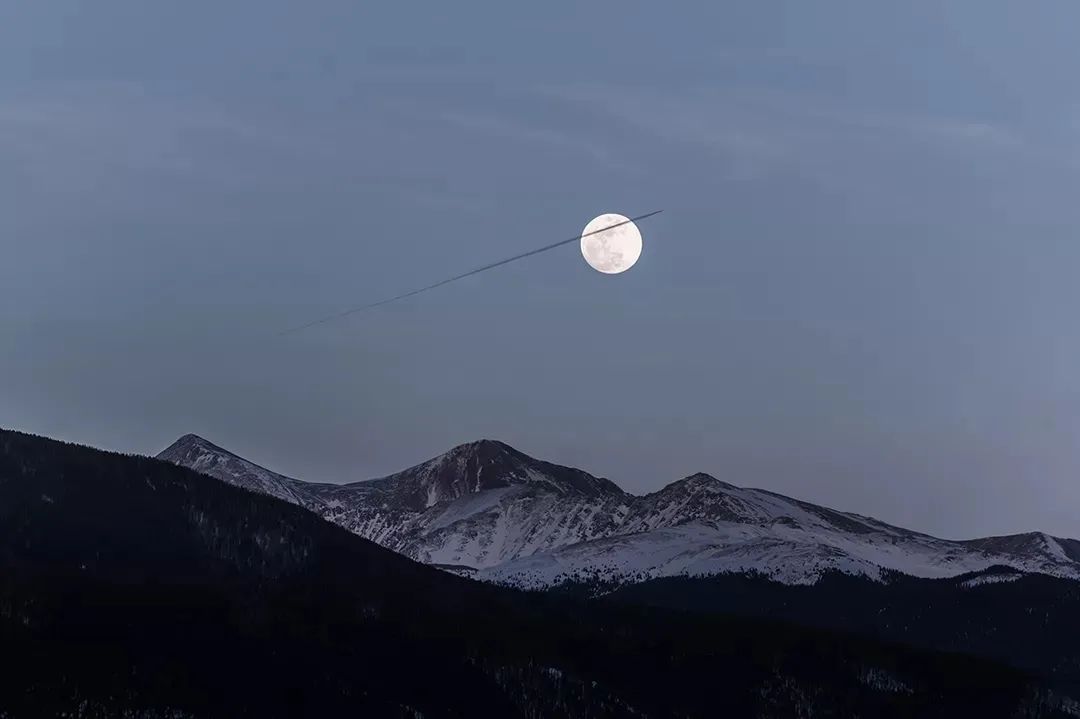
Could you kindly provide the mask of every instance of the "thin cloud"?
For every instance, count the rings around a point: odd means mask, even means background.
[[[762,169],[789,160],[805,160],[805,151],[826,142],[838,144],[859,141],[852,133],[884,133],[904,136],[917,141],[952,142],[1001,150],[1023,150],[1027,146],[1021,136],[1009,128],[984,120],[913,114],[875,112],[858,108],[822,105],[820,100],[770,91],[742,91],[716,92],[690,89],[679,94],[610,86],[548,88],[547,93],[557,98],[605,112],[616,119],[666,139],[698,144],[731,159],[757,164]]]
[[[446,122],[460,129],[552,147],[583,155],[612,168],[621,169],[632,169],[630,165],[601,144],[584,136],[534,126],[521,120],[471,111],[449,111],[441,115]]]
[[[615,121],[669,142],[702,146],[726,161],[730,179],[751,179],[766,173],[792,153],[793,138],[775,129],[764,128],[742,108],[735,104],[706,101],[696,95],[655,92],[636,88],[622,88],[610,86],[574,86],[546,89],[541,92],[553,98],[603,113]]]
[[[443,176],[398,168],[391,152],[378,152],[375,132],[364,132],[360,122],[375,123],[385,141],[386,126],[380,117],[361,117],[356,124],[327,127],[301,117],[273,124],[250,113],[209,101],[160,98],[128,85],[105,84],[76,90],[57,88],[0,102],[0,156],[7,161],[0,166],[0,176],[15,177],[32,184],[37,191],[96,196],[100,193],[141,192],[152,179],[180,179],[208,187],[244,190],[260,187],[329,184],[360,190],[394,187],[420,202],[467,207],[476,200],[447,185]]]

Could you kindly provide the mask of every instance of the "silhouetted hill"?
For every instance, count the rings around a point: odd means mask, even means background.
[[[932,649],[962,652],[996,659],[1042,675],[1075,694],[1080,691],[1080,583],[1039,574],[1026,574],[1007,567],[995,567],[981,572],[945,579],[922,579],[894,573],[877,583],[862,577],[831,573],[811,586],[790,586],[762,577],[735,574],[700,578],[672,577],[619,588],[604,598],[609,601],[787,621],[809,626],[854,632],[873,637]],[[596,588],[581,587],[577,590],[592,593]]]
[[[401,557],[282,500],[236,488],[169,463],[103,452],[8,431],[0,431],[0,661],[0,716],[266,717],[283,716],[653,717],[930,716],[1065,716],[1061,701],[1024,674],[980,659],[901,648],[864,639],[783,625],[518,593],[472,582]]]

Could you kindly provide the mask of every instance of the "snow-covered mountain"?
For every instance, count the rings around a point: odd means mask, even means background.
[[[460,446],[415,467],[384,478],[341,485],[308,483],[268,471],[195,435],[185,435],[158,456],[242,487],[297,503],[362,536],[423,562],[469,568],[477,578],[539,589],[572,580],[625,583],[666,576],[756,572],[790,584],[811,584],[829,570],[879,578],[885,569],[922,577],[954,576],[1002,564],[1023,571],[1080,579],[1080,542],[1037,533],[961,541],[944,540],[885,524],[872,518],[836,511],[759,489],[740,488],[704,474],[692,475],[645,496],[629,495],[612,482],[578,470],[536,460],[499,441],[484,440]]]
[[[158,454],[157,458],[188,468],[249,490],[265,494],[298,504],[303,504],[309,484],[267,470],[222,449],[193,434],[187,434]]]

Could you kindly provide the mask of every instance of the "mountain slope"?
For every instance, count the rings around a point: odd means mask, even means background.
[[[298,504],[304,504],[310,494],[308,484],[267,470],[221,448],[194,434],[189,434],[182,437],[156,456],[158,458],[225,481],[233,485]]]
[[[892,526],[869,517],[841,512],[763,490],[738,487],[699,473],[644,496],[629,495],[611,481],[534,459],[502,443],[487,440],[461,446],[413,468],[382,479],[343,485],[311,484],[277,475],[189,434],[158,456],[236,484],[295,502],[356,533],[425,563],[471,567],[479,578],[530,588],[547,588],[567,580],[622,583],[667,576],[757,572],[789,584],[813,583],[828,572],[839,571],[879,579],[885,570],[923,577],[948,577],[1002,565],[1026,571],[1080,580],[1080,542],[1035,534],[961,541],[944,540]]]
[[[396,555],[281,500],[244,491],[161,461],[116,455],[0,430],[0,662],[0,716],[161,717],[309,716],[715,717],[719,701],[727,717],[831,716],[1066,716],[1067,703],[1031,677],[993,663],[769,623],[679,614],[515,592],[454,577]]]
[[[185,435],[157,457],[201,471],[226,482],[298,503],[355,533],[424,562],[475,567],[491,567],[513,558],[612,534],[634,498],[609,481],[576,470],[536,460],[500,442],[485,440],[460,446],[415,467],[381,479],[341,485],[307,483],[275,474],[194,435]]]

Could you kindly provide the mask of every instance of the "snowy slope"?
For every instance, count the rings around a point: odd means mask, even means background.
[[[790,584],[814,583],[824,572],[840,571],[879,579],[885,569],[923,577],[953,576],[997,565],[1080,580],[1080,542],[1037,533],[962,541],[943,540],[886,524],[872,518],[836,511],[762,490],[738,487],[699,473],[644,496],[630,495],[613,483],[576,470],[536,460],[500,442],[485,440],[463,445],[408,470],[380,479],[341,485],[307,483],[270,472],[193,435],[184,436],[158,456],[223,480],[305,506],[351,531],[423,562],[475,568],[477,578],[531,588],[552,586],[567,580],[629,582],[672,575],[705,575],[726,572],[758,572]]]
[[[241,487],[299,504],[304,504],[309,484],[267,470],[221,448],[194,434],[183,436],[159,454],[157,458],[177,464]]]

